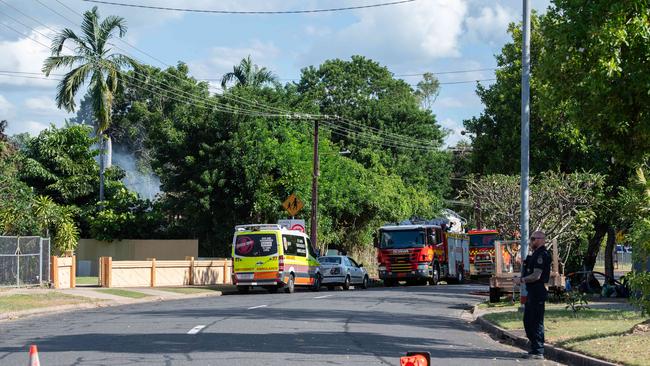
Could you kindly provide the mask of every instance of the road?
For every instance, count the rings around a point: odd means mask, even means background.
[[[539,361],[518,360],[521,350],[494,341],[460,318],[463,308],[478,301],[469,291],[485,287],[478,285],[406,287],[343,291],[299,292],[293,294],[256,292],[248,295],[233,295],[102,308],[0,323],[0,365],[23,365],[27,363],[28,344],[37,344],[42,365],[253,365],[399,365],[399,356],[410,350],[425,350],[431,352],[433,364],[456,365],[488,365],[543,364]]]

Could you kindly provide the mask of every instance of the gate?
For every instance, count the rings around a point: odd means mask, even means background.
[[[50,282],[50,239],[36,236],[26,236],[22,237],[8,236],[0,236],[0,287],[18,287],[28,285],[39,285]]]

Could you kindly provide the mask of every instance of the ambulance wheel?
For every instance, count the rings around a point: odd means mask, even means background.
[[[346,291],[350,289],[350,277],[348,276],[346,276],[345,280],[342,286],[343,290],[347,290]]]
[[[369,279],[367,275],[365,276],[364,276],[362,284],[361,283],[361,288],[363,289],[367,289],[368,287]]]
[[[286,285],[285,290],[285,292],[290,294],[295,292],[295,279],[294,274],[290,274],[288,282]]]
[[[311,288],[312,291],[317,292],[321,289],[320,288],[322,285],[321,275],[319,274],[317,274],[314,280],[314,283],[312,287]]]
[[[250,286],[237,286],[237,289],[240,294],[245,294],[249,293],[250,289]]]

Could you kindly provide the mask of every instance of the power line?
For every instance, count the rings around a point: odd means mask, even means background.
[[[177,89],[164,83],[159,84],[168,87],[164,89],[157,86],[149,84],[149,86],[167,93],[171,92],[176,98],[160,94],[145,87],[142,80],[132,76],[137,82],[130,82],[128,79],[129,75],[119,71],[120,75],[127,75],[126,82],[133,87],[148,91],[157,96],[168,98],[183,103],[187,103],[231,114],[242,114],[255,116],[274,117],[281,117],[289,119],[298,119],[303,120],[316,118],[326,120],[332,117],[322,115],[302,114],[284,110],[274,107],[262,105],[245,103],[254,108],[264,108],[267,110],[253,110],[217,104],[213,101],[197,98],[196,96],[182,90]],[[376,137],[383,141],[379,144],[388,147],[393,147],[417,149],[422,150],[430,150],[435,147],[427,143],[418,144],[416,140],[402,135],[389,133],[370,126],[364,125],[358,122],[337,118],[345,121],[349,124],[350,128],[331,124],[331,128],[356,135],[361,134],[365,134],[375,138],[371,142],[376,143]],[[132,74],[145,78],[149,75],[142,74],[134,70]],[[163,71],[166,74],[184,82],[188,81]],[[371,134],[366,130],[368,129],[377,131],[375,136]],[[354,127],[365,129],[361,132],[353,130]],[[30,38],[32,41],[36,42],[49,49],[49,47],[37,41]],[[173,91],[182,93],[188,96],[178,94]],[[68,49],[73,51],[70,47],[64,46]],[[391,135],[395,137],[391,141]],[[234,101],[241,104],[241,101]],[[50,37],[43,35],[50,39]]]
[[[63,79],[54,78],[50,78],[43,76],[40,77],[38,76],[23,75],[7,74],[1,71],[0,72],[0,77],[12,77],[19,78],[34,79],[38,79],[54,81],[60,81]]]
[[[323,13],[328,12],[335,12],[382,7],[414,2],[418,0],[405,0],[373,4],[356,6],[333,8],[299,10],[265,11],[242,11],[220,10],[199,9],[177,8],[157,6],[151,6],[139,4],[130,4],[117,2],[96,0],[82,0],[87,2],[118,6],[136,8],[171,11],[199,13],[222,14],[255,15],[268,15],[291,14]]]

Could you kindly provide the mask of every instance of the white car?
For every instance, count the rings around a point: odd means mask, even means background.
[[[327,287],[329,290],[333,290],[335,286],[342,286],[343,290],[348,290],[351,285],[357,285],[364,289],[368,288],[369,277],[363,265],[358,264],[352,259],[346,256],[337,255],[335,256],[323,256],[318,258],[320,265],[320,272],[322,276],[322,285]]]

